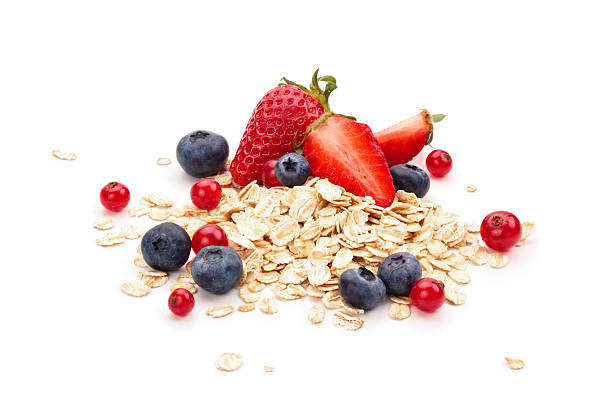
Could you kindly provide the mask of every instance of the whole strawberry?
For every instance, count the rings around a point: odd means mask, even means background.
[[[264,164],[269,160],[275,160],[287,153],[294,151],[294,141],[303,139],[304,134],[308,127],[325,113],[330,111],[328,100],[330,94],[337,87],[335,78],[331,76],[318,77],[318,70],[315,70],[310,89],[283,78],[283,83],[266,93],[256,106],[250,118],[234,158],[230,166],[230,171],[235,182],[240,185],[245,185],[254,180],[262,181],[262,172]],[[318,81],[326,82],[325,91],[319,87]]]

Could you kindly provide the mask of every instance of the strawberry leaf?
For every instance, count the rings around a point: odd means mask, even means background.
[[[430,116],[433,123],[438,123],[442,121],[446,116],[445,114],[433,114]]]
[[[336,78],[330,75],[324,75],[326,76],[319,77],[318,80],[321,81],[331,83],[336,83]]]
[[[331,93],[331,92],[337,88],[337,86],[335,82],[327,82],[324,93],[326,100],[328,100]]]
[[[312,79],[310,87],[312,92],[314,93],[318,92],[316,91],[322,92],[321,88],[319,87],[318,80],[318,75],[319,69],[317,68],[314,73]]]
[[[307,93],[309,92],[307,88],[302,85],[301,85],[290,80],[284,77],[280,80],[283,81],[285,81],[285,83],[279,83],[279,86],[284,85],[292,85],[296,86],[303,91]]]

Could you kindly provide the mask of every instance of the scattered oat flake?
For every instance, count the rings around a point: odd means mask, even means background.
[[[149,213],[149,217],[153,220],[158,221],[162,221],[166,220],[169,216],[169,214],[167,210],[163,208],[152,208]]]
[[[521,225],[522,229],[522,233],[521,237],[517,246],[519,246],[531,235],[532,235],[535,230],[535,226],[534,222],[528,221],[526,222],[522,222]]]
[[[465,303],[466,299],[465,294],[456,286],[458,285],[453,284],[447,280],[444,283],[444,290],[446,299],[451,303],[455,305],[461,305]]]
[[[338,269],[344,268],[351,262],[353,258],[353,254],[351,250],[347,248],[341,248],[336,254],[331,266]]]
[[[94,222],[93,227],[98,230],[108,230],[114,228],[114,221],[111,219],[99,219]]]
[[[261,292],[266,286],[266,285],[260,282],[256,281],[251,281],[247,286],[248,289],[252,292]]]
[[[145,205],[153,206],[162,207],[168,208],[173,206],[173,201],[169,198],[160,194],[156,193],[152,193],[142,198],[141,202]]]
[[[333,184],[326,179],[319,179],[315,184],[315,188],[320,195],[326,200],[332,202],[330,201],[335,201],[341,198],[342,194],[342,188],[338,186]]]
[[[171,162],[172,161],[168,158],[164,157],[159,157],[156,162],[158,165],[162,166],[169,165]]]
[[[255,304],[253,303],[245,303],[238,306],[237,309],[240,312],[249,312],[254,310],[255,308]]]
[[[229,372],[234,371],[240,368],[243,363],[242,358],[240,355],[233,353],[224,353],[217,359],[216,364],[216,368],[219,370]]]
[[[319,286],[324,284],[331,278],[331,274],[330,270],[327,266],[323,266],[315,265],[308,272],[308,280],[311,285],[315,286]]]
[[[124,238],[131,240],[137,239],[141,237],[143,233],[143,229],[141,227],[134,225],[127,225],[123,227],[122,226],[121,232]]]
[[[466,191],[469,192],[476,192],[478,188],[474,185],[468,184],[466,187]]]
[[[413,304],[412,303],[412,301],[410,297],[408,296],[390,296],[389,298],[392,302],[400,304],[409,305]]]
[[[171,292],[177,289],[182,288],[187,290],[194,294],[197,292],[197,286],[191,283],[185,282],[179,282],[170,286],[170,290]]]
[[[335,319],[334,324],[343,328],[346,330],[353,331],[360,329],[363,326],[364,322],[362,319],[355,317],[349,315],[341,312],[335,312],[334,315]]]
[[[261,292],[255,292],[251,291],[248,287],[244,286],[239,290],[239,295],[243,302],[248,303],[255,303],[259,300],[261,296]]]
[[[279,280],[280,276],[281,275],[277,272],[260,272],[256,274],[256,278],[259,282],[267,284],[272,283],[273,283]]]
[[[234,310],[233,306],[229,305],[217,305],[219,306],[214,306],[207,309],[206,314],[207,315],[214,318],[220,318],[228,315],[232,313]]]
[[[480,231],[480,225],[478,224],[471,223],[465,225],[466,231],[472,233],[479,233]]]
[[[106,247],[107,246],[113,246],[117,245],[122,244],[125,242],[125,238],[121,234],[114,232],[110,232],[95,240],[97,245]]]
[[[77,155],[74,153],[67,152],[63,152],[59,150],[52,150],[52,155],[56,158],[62,160],[68,161],[72,161],[77,159]]]
[[[308,319],[311,323],[315,324],[319,324],[320,323],[324,320],[325,316],[325,310],[321,305],[317,304],[312,306],[308,313]]]
[[[274,314],[278,312],[278,305],[277,300],[271,297],[264,297],[259,303],[259,307],[262,312],[268,314]]]
[[[515,370],[519,370],[524,368],[525,364],[523,360],[510,358],[506,357],[505,359],[507,364],[510,369]]]
[[[427,248],[431,255],[435,257],[439,257],[441,255],[446,251],[447,251],[447,247],[445,244],[438,240],[432,240],[427,243]]]
[[[471,277],[468,272],[464,270],[454,269],[449,272],[448,271],[448,276],[456,282],[460,284],[466,284],[470,283],[471,279]]]
[[[168,282],[168,277],[166,273],[165,275],[155,276],[143,276],[142,280],[145,285],[151,288],[156,288],[160,287],[164,285]]]
[[[341,312],[348,314],[352,316],[357,316],[365,314],[365,310],[351,307],[351,306],[346,303],[347,302],[342,301],[342,306],[340,309]]]
[[[133,208],[128,211],[128,216],[133,217],[140,217],[148,214],[152,210],[148,207],[136,207],[138,208]]]
[[[494,268],[502,268],[506,266],[509,262],[509,257],[506,255],[502,253],[496,252],[492,252],[488,254],[488,265]]]
[[[265,366],[263,367],[265,372],[270,372],[270,373],[275,371],[275,368],[272,366],[263,365]]]
[[[213,180],[214,179],[222,186],[230,186],[233,180],[231,174],[232,173],[226,172],[213,176]]]
[[[150,270],[145,270],[143,271],[139,271],[137,275],[139,279],[143,279],[147,277],[166,277],[168,276],[167,272],[162,271]]]
[[[150,293],[151,289],[142,282],[124,282],[120,288],[122,292],[130,296],[137,297],[142,297]]]
[[[149,267],[143,257],[136,257],[133,262],[135,266],[139,267],[140,268],[147,268]]]
[[[397,303],[392,303],[389,309],[388,314],[392,319],[399,320],[403,320],[407,318],[411,315],[411,309],[410,305]]]

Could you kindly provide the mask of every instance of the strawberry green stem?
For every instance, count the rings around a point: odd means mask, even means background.
[[[333,113],[330,108],[329,103],[329,98],[331,94],[337,87],[336,78],[330,75],[326,75],[319,77],[319,69],[316,69],[312,77],[309,88],[283,77],[278,85],[292,85],[297,87],[306,93],[316,98],[324,109],[326,113]],[[356,117],[345,115],[338,115],[348,118],[352,120],[356,120]],[[324,82],[326,83],[324,91],[318,82]]]

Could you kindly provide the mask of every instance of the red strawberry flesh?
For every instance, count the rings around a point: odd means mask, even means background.
[[[327,179],[334,184],[344,187],[347,191],[360,196],[371,196],[379,206],[386,207],[393,202],[395,195],[392,178],[383,153],[369,126],[340,116],[330,116],[320,127],[308,134],[304,147],[304,154],[310,165],[312,175]]]
[[[413,159],[423,148],[427,143],[429,138],[433,131],[433,125],[431,120],[431,116],[427,110],[424,110],[416,115],[374,134],[375,137],[379,142],[389,166],[406,163]]]

